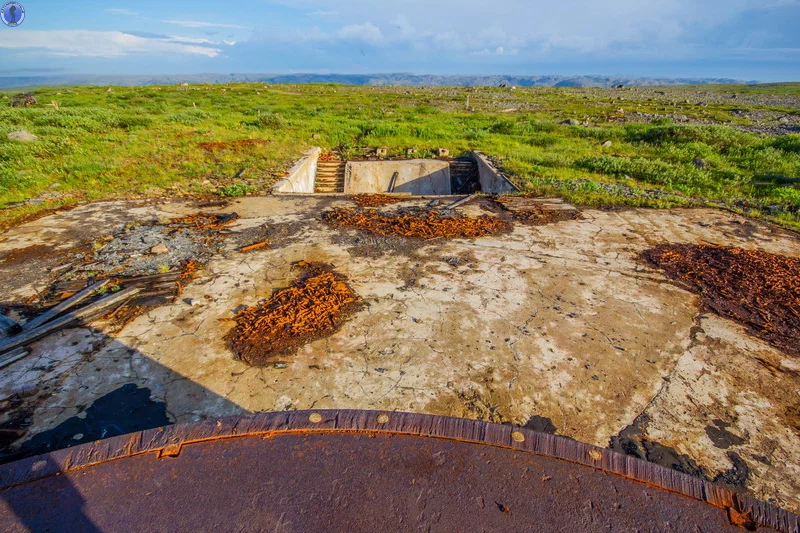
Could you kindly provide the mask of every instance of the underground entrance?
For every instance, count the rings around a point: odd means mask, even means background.
[[[474,151],[457,158],[415,159],[341,160],[334,154],[323,154],[321,148],[314,148],[305,154],[273,188],[273,194],[338,194],[390,193],[417,196],[451,195],[456,194],[517,192],[518,188],[502,174],[484,154]]]

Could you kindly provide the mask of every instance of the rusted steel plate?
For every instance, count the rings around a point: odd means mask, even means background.
[[[749,515],[761,531],[799,532],[800,517],[663,467],[559,437],[477,421],[414,414],[355,411],[318,411],[262,414],[151,430],[50,453],[0,467],[0,523],[8,531],[177,531],[181,530],[314,531],[363,531],[424,529],[434,531],[741,531],[729,518]]]

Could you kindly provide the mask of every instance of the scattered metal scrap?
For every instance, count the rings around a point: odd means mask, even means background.
[[[511,231],[511,224],[497,217],[483,216],[473,218],[427,209],[405,209],[391,215],[373,210],[364,210],[344,208],[338,208],[323,213],[322,218],[329,225],[340,227],[353,227],[384,236],[391,235],[424,239],[443,238],[475,238]]]
[[[504,209],[509,212],[514,220],[528,225],[543,225],[566,220],[577,220],[581,218],[580,211],[570,204],[566,203],[560,198],[546,198],[538,197],[529,194],[521,196],[509,195],[496,197],[494,201]]]
[[[18,350],[44,337],[79,322],[87,323],[99,317],[114,311],[141,291],[137,288],[128,288],[99,299],[75,311],[67,313],[59,317],[60,312],[55,312],[56,308],[47,312],[39,318],[34,320],[35,326],[28,328],[23,327],[23,331],[10,337],[0,344],[0,367],[6,366],[24,357],[27,353],[23,354]],[[95,293],[97,288],[90,291],[82,291],[60,305],[60,311],[64,311]]]
[[[333,266],[321,263],[303,261],[294,265],[303,271],[297,280],[288,288],[278,291],[265,303],[242,310],[234,318],[236,325],[226,337],[228,345],[238,358],[252,365],[265,365],[273,362],[274,356],[286,354],[313,340],[329,335],[338,329],[348,315],[357,309],[360,298],[347,283],[347,278],[333,270]]]
[[[800,356],[800,258],[788,257],[756,250],[706,245],[683,244],[659,245],[643,253],[643,259],[664,270],[671,279],[678,281],[692,291],[702,295],[704,306],[723,317],[734,320],[750,329],[754,335],[770,343],[791,355]]]

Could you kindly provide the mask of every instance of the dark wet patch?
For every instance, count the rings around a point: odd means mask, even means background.
[[[17,452],[0,458],[3,463],[103,439],[167,425],[171,423],[167,416],[165,403],[151,400],[151,391],[147,388],[140,388],[133,384],[127,384],[99,398],[82,413],[83,417],[73,416],[52,429],[38,434],[21,446]]]
[[[271,228],[266,225],[259,226],[245,229],[231,233],[228,237],[229,244],[237,249],[258,243],[268,241],[272,244],[271,233],[272,233]],[[269,247],[265,247],[264,249],[269,249]]]
[[[336,234],[332,239],[335,245],[346,247],[349,254],[356,257],[373,258],[379,258],[386,255],[409,256],[421,248],[430,245],[423,240],[390,235],[386,236],[377,235],[364,232],[347,231]]]
[[[696,477],[722,485],[736,492],[746,492],[746,482],[749,476],[749,469],[747,465],[738,454],[731,452],[727,454],[733,465],[730,469],[712,476],[706,467],[699,465],[687,455],[681,454],[674,449],[644,437],[644,430],[650,418],[643,414],[636,418],[633,423],[625,428],[617,435],[610,439],[609,448],[616,452],[631,456]]]
[[[268,236],[273,248],[278,248],[293,244],[301,241],[305,233],[310,227],[313,222],[305,221],[293,221],[295,222],[274,223],[270,223],[268,227]],[[252,241],[255,242],[257,238]]]
[[[716,475],[712,481],[728,488],[736,492],[744,492],[746,483],[749,477],[750,470],[745,461],[737,454],[733,452],[728,452],[727,455],[733,466],[729,469]]]
[[[732,425],[716,418],[713,422],[713,426],[710,425],[705,428],[706,433],[715,446],[722,449],[727,449],[733,446],[738,446],[744,444],[748,440],[735,435],[726,429]]]
[[[548,418],[535,415],[530,417],[524,426],[524,428],[543,433],[552,434],[556,433],[557,429],[549,418]]]

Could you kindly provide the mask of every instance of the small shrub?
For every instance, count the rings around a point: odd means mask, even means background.
[[[286,121],[281,114],[273,112],[266,112],[264,113],[259,113],[256,118],[254,125],[260,128],[267,129],[279,129],[286,125]]]
[[[800,153],[800,134],[788,134],[790,135],[778,136],[772,143],[773,147],[785,152]]]
[[[508,135],[514,134],[516,129],[516,123],[511,120],[501,120],[493,123],[489,128],[489,133]]]
[[[131,129],[150,126],[154,123],[154,119],[149,115],[124,115],[119,117],[116,125],[121,128],[126,129]]]
[[[201,123],[211,117],[211,114],[205,111],[198,109],[189,109],[174,114],[167,118],[167,122],[175,123],[188,126],[193,126]]]
[[[252,186],[245,184],[231,184],[233,185],[228,185],[221,188],[216,191],[219,196],[228,197],[242,197],[252,193],[256,192],[256,188]]]
[[[557,136],[545,133],[541,133],[530,136],[525,142],[530,145],[542,148],[546,148],[554,146],[560,143],[560,138]]]

